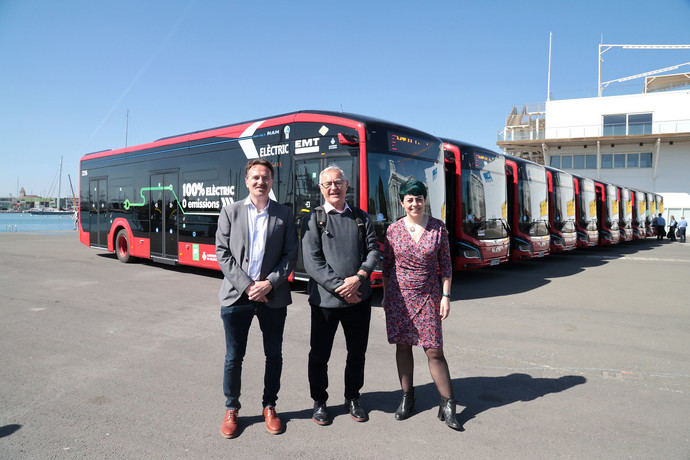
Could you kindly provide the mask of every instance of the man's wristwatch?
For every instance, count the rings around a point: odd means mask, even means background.
[[[355,275],[359,278],[360,282],[363,282],[367,280],[367,276],[362,275],[358,273]]]

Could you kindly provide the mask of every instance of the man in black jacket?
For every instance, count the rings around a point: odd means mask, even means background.
[[[326,407],[328,381],[327,368],[338,323],[342,325],[347,347],[347,355],[345,373],[345,406],[354,420],[364,423],[368,418],[367,412],[361,407],[359,399],[364,380],[365,353],[367,348],[371,312],[370,305],[371,289],[369,278],[380,256],[373,226],[367,214],[347,204],[345,198],[349,184],[342,170],[336,166],[329,166],[319,175],[319,183],[324,199],[325,222],[320,223],[316,212],[311,214],[302,238],[304,266],[310,277],[308,285],[309,301],[311,308],[311,331],[308,370],[311,397],[314,401],[313,420],[320,425],[328,425],[331,420]]]

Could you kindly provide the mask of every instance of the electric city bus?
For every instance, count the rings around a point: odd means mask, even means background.
[[[558,169],[545,166],[548,184],[549,206],[550,252],[561,252],[570,251],[576,248],[577,244],[577,238],[575,224],[575,201],[574,180],[572,175]]]
[[[646,193],[641,191],[633,190],[632,192],[633,214],[632,219],[633,239],[645,239],[647,235],[646,224],[646,215],[647,211],[646,204]]]
[[[650,192],[646,192],[646,200],[647,208],[646,219],[647,237],[656,237],[657,233],[657,229],[652,224],[655,217],[657,217],[656,199],[654,194]]]
[[[546,177],[546,171],[544,166],[505,153],[508,206],[507,214],[511,235],[511,260],[531,259],[548,255],[550,250],[550,239],[548,225],[548,191]]]
[[[597,213],[596,194],[593,180],[579,176],[573,175],[574,180],[576,203],[576,220],[577,246],[585,248],[598,245],[599,233],[597,227]]]
[[[633,218],[632,193],[630,189],[625,187],[617,186],[619,206],[619,223],[620,241],[631,241],[633,238],[633,233],[632,222]]]
[[[618,244],[620,240],[619,221],[619,211],[618,190],[615,185],[610,184],[599,181],[594,181],[597,200],[597,210],[599,237],[599,244],[603,246]]]
[[[445,221],[445,190],[441,141],[435,137],[414,129],[359,115],[320,111],[301,111],[159,139],[147,144],[87,154],[80,160],[80,199],[79,238],[84,245],[113,252],[125,263],[135,256],[167,264],[178,264],[217,269],[215,238],[218,217],[222,206],[249,196],[244,180],[247,159],[267,158],[275,168],[271,198],[294,209],[297,227],[323,201],[318,185],[320,171],[330,164],[339,166],[350,181],[346,201],[369,213],[381,243],[388,225],[404,215],[398,194],[401,185],[412,177],[420,180],[428,186],[427,213]],[[306,280],[300,252],[293,278]],[[372,275],[373,284],[380,284],[381,274],[379,270]]]
[[[508,261],[510,241],[508,236],[505,167],[505,159],[503,155],[480,147],[449,139],[442,139],[446,165],[446,184],[447,224],[454,266],[457,271],[495,265]]]

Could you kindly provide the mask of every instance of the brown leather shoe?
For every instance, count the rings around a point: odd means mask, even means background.
[[[233,409],[231,410],[227,410],[225,416],[223,423],[221,427],[221,433],[224,437],[228,439],[233,438],[237,435],[238,421],[238,409]]]
[[[282,423],[280,419],[277,415],[274,406],[268,406],[264,408],[263,414],[265,419],[265,423],[267,431],[272,434],[278,434],[282,432]]]

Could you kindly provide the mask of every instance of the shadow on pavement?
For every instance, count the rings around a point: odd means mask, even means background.
[[[517,373],[501,377],[474,377],[453,379],[453,388],[457,402],[457,419],[464,428],[465,423],[487,410],[520,401],[531,401],[551,393],[557,393],[571,388],[577,385],[586,383],[586,377],[571,375],[555,378],[534,378],[530,375]],[[366,393],[362,395],[363,406],[369,410],[381,410],[392,415],[396,410],[402,396],[400,389],[395,391]],[[421,412],[432,410],[434,417],[440,400],[434,383],[427,384],[415,387],[416,402],[413,415],[409,418],[413,419]]]
[[[600,266],[618,258],[650,250],[664,243],[653,240],[647,241],[634,241],[614,246],[579,249],[567,253],[553,254],[540,259],[516,262],[511,262],[494,267],[462,272],[456,272],[454,276],[451,297],[452,301],[475,299],[508,295],[525,292],[538,288],[549,283],[552,278],[576,275],[588,268]]]
[[[20,429],[21,429],[22,425],[18,424],[8,424],[10,425],[1,426],[0,429],[0,438],[6,437],[11,435]]]

